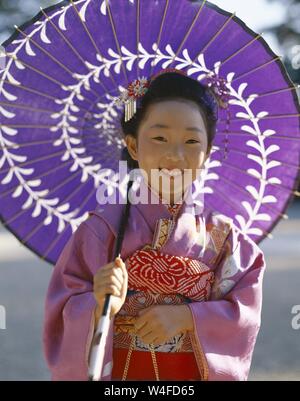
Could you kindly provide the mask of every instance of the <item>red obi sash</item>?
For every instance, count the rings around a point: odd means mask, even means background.
[[[207,265],[198,260],[177,256],[165,254],[153,249],[144,249],[135,251],[126,261],[126,265],[128,272],[129,287],[133,290],[148,291],[158,294],[179,294],[196,301],[203,301],[208,300],[214,279],[214,274]]]
[[[195,357],[192,352],[155,352],[158,367],[160,380],[179,380],[183,381],[190,380],[201,380]],[[126,380],[156,380],[151,354],[149,351],[132,351],[129,367]],[[128,352],[128,349],[113,348],[113,360],[117,362],[113,364],[112,379],[115,380],[122,380],[122,377]]]
[[[128,290],[134,293],[127,297],[125,302],[115,319],[112,380],[121,380],[123,373],[129,346],[132,339],[130,327],[139,310],[157,304],[180,304],[195,301],[205,301],[209,299],[211,289],[214,279],[214,273],[201,261],[188,258],[165,254],[146,246],[144,249],[135,251],[125,262],[128,272]],[[201,380],[199,369],[190,341],[188,331],[175,337],[164,344],[154,347],[159,373],[160,380]],[[156,380],[151,353],[140,338],[131,354],[126,380]]]

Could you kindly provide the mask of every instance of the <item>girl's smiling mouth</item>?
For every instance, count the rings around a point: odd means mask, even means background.
[[[159,168],[159,171],[168,176],[168,177],[172,177],[179,176],[183,174],[183,170],[176,168],[172,169],[164,168]]]

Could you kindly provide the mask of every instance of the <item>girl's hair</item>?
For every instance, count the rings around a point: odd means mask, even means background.
[[[217,104],[209,89],[198,81],[186,76],[181,73],[173,72],[166,72],[159,75],[150,82],[150,85],[146,93],[141,99],[139,105],[139,98],[137,102],[137,110],[135,114],[129,121],[125,122],[125,110],[120,121],[124,137],[129,134],[138,140],[138,131],[142,121],[146,116],[150,105],[156,104],[163,101],[170,100],[191,101],[195,103],[198,107],[206,126],[208,147],[207,153],[210,152],[216,130],[217,114]],[[119,232],[115,246],[114,258],[120,253],[123,239],[129,217],[130,203],[128,195],[132,184],[132,180],[130,180],[127,189],[127,202],[121,219]],[[127,147],[124,147],[121,156],[121,160],[127,161],[128,170],[139,168],[138,162],[132,159],[128,151]]]
[[[130,135],[138,140],[138,131],[142,122],[147,115],[150,105],[156,104],[160,102],[170,100],[191,101],[196,104],[204,120],[207,133],[207,141],[208,145],[207,154],[211,149],[216,130],[217,114],[217,105],[209,89],[196,80],[177,72],[165,72],[160,75],[151,81],[148,89],[146,93],[141,99],[140,104],[137,104],[137,110],[135,114],[129,121],[125,122],[125,110],[122,115],[121,122],[122,131],[124,136]],[[122,150],[121,160],[127,160],[129,169],[138,168],[138,162],[132,159],[126,147]]]

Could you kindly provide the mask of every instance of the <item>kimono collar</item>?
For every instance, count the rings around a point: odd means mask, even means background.
[[[178,214],[184,203],[184,201],[188,195],[190,188],[185,189],[183,200],[173,204],[167,203],[165,199],[153,188],[149,184],[141,174],[140,182],[139,185],[138,196],[141,196],[141,191],[145,196],[146,203],[138,203],[137,206],[139,210],[143,213],[150,214],[154,217],[154,224],[157,219],[166,218],[170,218],[174,217]]]
[[[202,213],[202,209],[197,211],[197,207],[195,210],[195,198],[199,203],[199,199],[196,195],[195,181],[185,190],[183,201],[176,203],[172,206],[162,199],[156,191],[148,185],[143,176],[140,174],[141,178],[137,181],[135,180],[133,185],[136,183],[137,188],[131,188],[134,195],[131,203],[130,216],[134,213],[141,214],[152,231],[158,219],[168,219],[173,218],[179,219],[182,214],[190,214],[192,220],[196,214]],[[115,188],[112,194],[106,199],[107,203],[101,202],[102,196],[98,191],[96,196],[98,205],[95,210],[88,214],[95,214],[104,219],[116,237],[119,230],[121,218],[126,205],[126,189],[119,187]]]

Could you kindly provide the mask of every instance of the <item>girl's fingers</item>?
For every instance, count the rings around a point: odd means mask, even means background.
[[[111,280],[117,280],[122,286],[123,280],[122,273],[119,268],[119,270],[118,272],[116,268],[109,272],[103,274],[100,278],[100,275],[97,280],[97,283],[108,282]]]
[[[153,342],[153,334],[151,330],[150,332],[148,332],[145,334],[141,336],[140,337],[142,338],[143,342],[149,344]]]
[[[111,277],[115,276],[120,282],[122,285],[123,279],[123,274],[120,268],[116,267],[112,268],[114,269],[108,270],[103,270],[100,275],[99,273],[97,276],[94,280],[95,283],[101,283],[104,281],[105,281]]]
[[[111,284],[115,285],[121,292],[122,287],[122,283],[116,276],[112,276],[110,280],[111,282]]]
[[[125,263],[121,260],[123,259],[117,258],[114,260],[116,261],[116,265],[120,267],[122,270],[124,277],[128,276],[127,275],[127,271]]]
[[[122,260],[123,259],[116,258],[115,261],[112,262],[100,268],[97,272],[95,276],[99,276],[98,275],[102,276],[103,274],[107,274],[113,270],[119,271],[121,269],[122,273],[127,272],[125,264]]]
[[[118,280],[118,279],[113,276],[107,281],[105,281],[98,284],[94,286],[94,291],[98,292],[102,292],[109,288],[113,288],[114,287],[119,291],[123,290],[122,289],[122,285]]]
[[[105,272],[109,272],[115,267],[117,267],[115,262],[114,261],[107,264],[106,265],[99,268],[96,273],[95,276],[100,275],[101,275]]]
[[[145,328],[147,324],[146,320],[145,322],[137,323],[136,321],[135,326],[136,333],[139,335],[143,335],[141,334],[145,333]],[[146,330],[147,332],[147,327]]]
[[[116,278],[117,276],[119,280],[122,284],[124,280],[124,275],[122,270],[120,269],[122,268],[116,267],[113,269],[114,276],[115,274]]]
[[[104,271],[111,270],[111,268],[116,264],[113,262],[111,262],[107,264],[99,269],[98,272],[100,271]]]
[[[95,274],[93,279],[95,280],[93,281],[97,281],[99,280],[106,275],[107,275],[111,272],[113,265],[112,263],[109,264],[99,268]]]
[[[121,294],[121,293],[120,289],[113,284],[110,285],[101,287],[98,289],[94,290],[94,292],[96,295],[97,296],[102,297],[106,294],[111,294],[116,296],[120,296]]]
[[[93,290],[96,297],[103,298],[107,294],[111,294],[120,297],[125,283],[128,279],[125,265],[120,259],[116,258],[115,262],[110,263],[99,270],[94,277]]]

